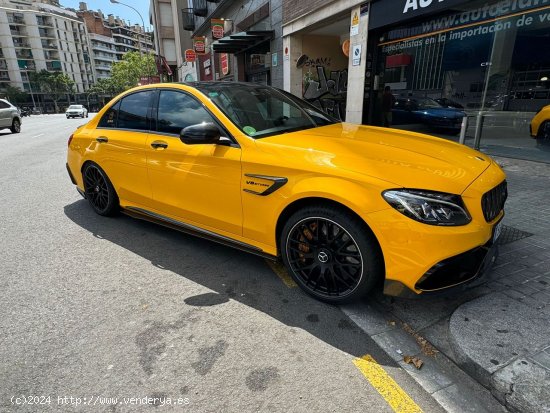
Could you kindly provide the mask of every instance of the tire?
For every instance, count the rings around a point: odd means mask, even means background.
[[[105,172],[96,164],[92,163],[87,163],[82,172],[84,185],[85,194],[93,210],[98,214],[104,216],[111,216],[116,214],[119,209],[119,199],[111,182]]]
[[[88,118],[88,114],[87,112],[85,117]]]
[[[314,206],[302,209],[293,214],[284,225],[279,243],[283,261],[290,275],[305,292],[321,301],[333,304],[341,304],[357,300],[367,294],[383,276],[382,258],[378,244],[373,235],[361,220],[346,211],[325,206]]]
[[[538,133],[536,139],[537,139],[537,143],[543,143],[550,142],[550,123],[549,121],[545,121],[539,126]]]
[[[18,119],[13,119],[12,124],[11,128],[10,126],[10,131],[15,134],[18,133],[20,133],[21,129],[21,121]]]

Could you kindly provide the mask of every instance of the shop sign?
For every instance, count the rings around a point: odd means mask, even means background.
[[[209,57],[208,59],[206,59],[203,63],[203,67],[206,68],[210,67],[211,65],[211,61]]]
[[[430,13],[431,14],[437,11],[447,10],[454,6],[465,3],[465,0],[379,0],[372,3],[370,7],[369,20],[369,30],[400,22]]]
[[[212,35],[213,39],[220,39],[224,37],[224,20],[220,19],[211,19],[211,25]]]
[[[139,85],[145,85],[157,83],[160,83],[160,77],[158,76],[141,76],[139,81],[138,84]]]
[[[229,57],[227,53],[224,53],[220,54],[220,63],[222,75],[224,76],[228,75],[230,71],[229,64]]]
[[[205,38],[206,37],[203,36],[199,37],[194,37],[193,40],[193,46],[194,50],[197,55],[204,55],[206,52],[206,47]]]
[[[188,62],[194,62],[196,59],[196,55],[195,51],[191,49],[187,49],[186,51],[185,49],[185,61]]]

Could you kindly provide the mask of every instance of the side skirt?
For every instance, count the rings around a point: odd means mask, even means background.
[[[235,240],[195,226],[180,222],[164,216],[136,207],[121,208],[121,212],[128,216],[157,224],[182,232],[227,246],[231,247],[274,261],[278,260],[278,257],[265,253],[260,248]]]

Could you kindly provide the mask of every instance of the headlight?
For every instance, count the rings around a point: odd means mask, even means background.
[[[431,225],[448,226],[458,226],[468,224],[471,220],[460,196],[446,193],[425,191],[413,189],[397,189],[384,191],[382,194],[385,200],[394,208],[401,213],[410,218],[423,223]]]

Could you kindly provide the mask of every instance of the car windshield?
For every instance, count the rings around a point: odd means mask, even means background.
[[[311,105],[286,92],[263,85],[245,85],[226,82],[228,83],[200,83],[193,85],[204,94],[242,131],[249,136],[256,138],[260,138],[283,133],[287,133],[340,122]]]
[[[438,108],[442,108],[443,106],[434,100],[430,98],[415,98],[419,108],[422,109]]]
[[[70,105],[68,109],[82,109],[82,105]]]

